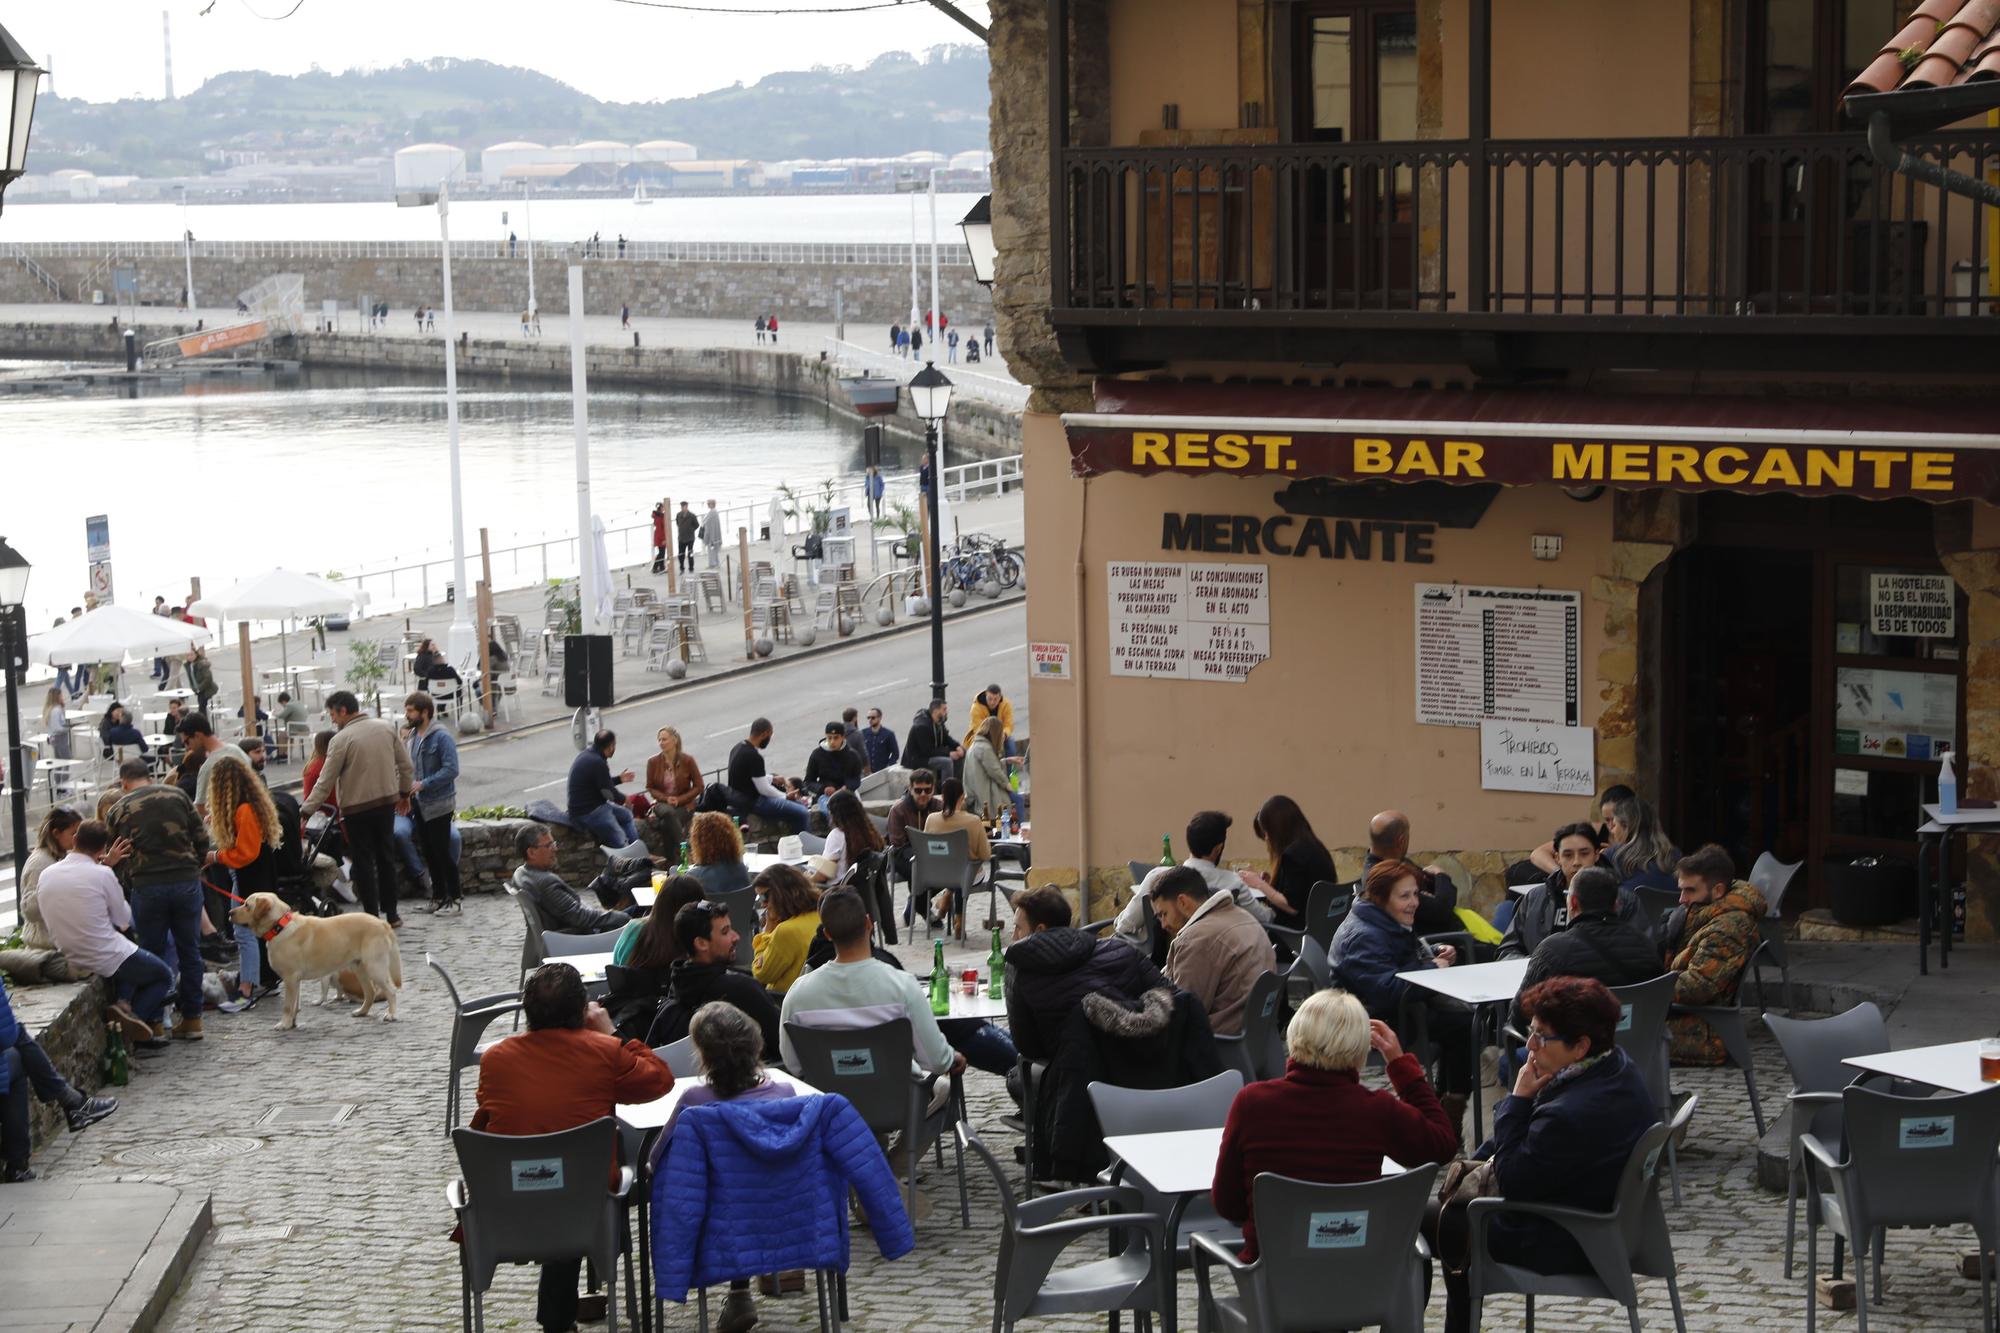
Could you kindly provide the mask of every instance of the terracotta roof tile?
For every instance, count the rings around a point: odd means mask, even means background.
[[[1921,88],[1943,87],[1972,81],[2000,78],[2000,0],[1922,0],[1910,17],[1844,92],[1848,96]]]

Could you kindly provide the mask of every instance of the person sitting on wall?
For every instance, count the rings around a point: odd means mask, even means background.
[[[524,863],[515,869],[509,883],[535,906],[545,929],[567,934],[587,935],[622,929],[632,918],[644,915],[646,909],[635,907],[627,911],[589,907],[555,870],[559,852],[553,835],[541,824],[528,824],[517,833],[515,843]],[[606,881],[616,882],[616,871],[607,869],[589,886],[601,901],[610,888]]]

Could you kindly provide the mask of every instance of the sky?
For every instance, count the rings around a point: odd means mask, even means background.
[[[690,4],[744,11],[730,14],[685,12],[608,0],[130,0],[15,0],[0,7],[0,21],[22,46],[44,63],[52,60],[57,93],[94,101],[163,95],[161,12],[171,13],[174,90],[184,95],[212,75],[243,68],[297,74],[317,65],[332,72],[447,56],[520,66],[550,75],[603,100],[647,101],[692,95],[780,71],[866,62],[882,52],[973,41],[973,35],[922,0],[870,12],[773,15],[754,11],[851,6],[872,0],[684,0]],[[985,5],[975,0],[959,6],[984,23]]]

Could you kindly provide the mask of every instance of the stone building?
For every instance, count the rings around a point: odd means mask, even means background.
[[[1908,917],[1919,828],[1946,750],[1969,797],[2000,798],[2000,437],[1992,371],[2000,345],[2000,212],[1974,192],[2000,144],[2000,81],[1970,78],[1996,49],[1990,10],[1929,0],[1905,29],[1909,5],[1812,0],[1670,0],[1641,6],[1537,0],[993,0],[994,298],[1010,368],[1036,390],[1025,426],[1028,540],[1045,569],[1030,601],[1039,876],[1106,895],[1197,807],[1234,814],[1233,859],[1261,858],[1249,817],[1272,792],[1292,794],[1351,875],[1370,813],[1391,805],[1413,813],[1418,848],[1457,853],[1490,904],[1506,863],[1597,806],[1591,792],[1626,782],[1657,806],[1677,843],[1805,863],[1784,903],[1789,914],[1828,902],[1863,855],[1893,859],[1876,899]],[[2000,892],[1992,838],[1952,841],[1951,879],[1971,881],[1969,936],[1995,938]]]

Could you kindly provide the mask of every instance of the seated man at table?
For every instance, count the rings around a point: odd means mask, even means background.
[[[1679,1005],[1724,1005],[1734,1000],[1743,970],[1761,940],[1758,923],[1768,910],[1760,891],[1749,882],[1734,879],[1734,862],[1725,848],[1710,843],[1680,859],[1676,867],[1681,902],[1666,918],[1663,956],[1667,969],[1678,974],[1673,1001]],[[1720,1035],[1700,1015],[1680,1014],[1669,1019],[1669,1052],[1675,1065],[1722,1065],[1728,1057]]]
[[[1199,1000],[1209,1017],[1212,1032],[1221,1037],[1243,1033],[1245,1005],[1257,978],[1276,969],[1275,950],[1261,923],[1235,904],[1228,889],[1211,889],[1197,870],[1178,866],[1149,879],[1151,906],[1162,928],[1172,939],[1164,969],[1167,979]]]
[[[731,812],[740,815],[751,815],[784,826],[793,833],[805,831],[810,813],[798,798],[804,795],[789,780],[768,775],[764,754],[773,736],[773,726],[767,718],[754,719],[747,736],[732,748],[727,765],[723,792]]]
[[[891,856],[892,878],[909,881],[914,855],[909,844],[911,831],[921,832],[930,815],[942,812],[943,804],[936,796],[936,774],[927,767],[910,771],[907,792],[892,806],[887,818],[885,841]],[[905,906],[904,919],[906,926],[913,922],[913,900]]]
[[[515,844],[524,861],[511,875],[511,887],[534,904],[545,929],[561,933],[587,935],[622,929],[633,917],[645,915],[644,909],[635,908],[628,912],[590,907],[555,871],[558,851],[553,835],[544,825],[530,823],[517,832]],[[602,897],[600,886],[617,872],[608,868],[589,886]]]
[[[549,962],[532,972],[523,986],[522,1007],[528,1031],[505,1038],[482,1056],[472,1129],[499,1135],[535,1135],[563,1131],[615,1113],[616,1105],[657,1101],[671,1089],[674,1077],[663,1062],[641,1041],[618,1042],[608,1014],[587,996],[580,973],[566,962]],[[564,1333],[575,1328],[581,1314],[577,1290],[581,1259],[542,1264],[536,1317],[544,1333]],[[595,1317],[602,1317],[602,1298],[597,1298]]]
[[[1579,870],[1567,884],[1569,927],[1545,937],[1532,956],[1520,987],[1522,995],[1544,980],[1560,975],[1594,978],[1611,988],[1647,982],[1665,971],[1651,939],[1642,929],[1617,915],[1619,883],[1616,875],[1599,865]],[[1517,997],[1509,1024],[1524,1034],[1526,1021]]]
[[[1265,926],[1275,917],[1269,906],[1250,888],[1238,872],[1221,867],[1227,834],[1234,821],[1225,812],[1200,810],[1189,821],[1184,834],[1189,854],[1181,865],[1198,873],[1210,890],[1227,890],[1236,904]],[[1172,867],[1155,867],[1135,886],[1134,893],[1114,922],[1114,934],[1148,956],[1156,967],[1165,963],[1168,941],[1166,933],[1147,929],[1147,897],[1154,882]]]
[[[692,1017],[703,1005],[718,1001],[730,1003],[752,1018],[763,1034],[765,1059],[776,1059],[780,1051],[779,1011],[767,991],[754,978],[734,966],[740,935],[725,905],[705,900],[680,908],[673,918],[673,934],[683,956],[670,966],[666,997],[659,1007],[647,1037],[649,1046],[665,1046],[688,1035]]]
[[[1500,959],[1530,957],[1545,938],[1568,927],[1569,919],[1567,884],[1569,877],[1598,863],[1599,842],[1596,828],[1585,821],[1559,827],[1553,839],[1560,865],[1545,881],[1522,896],[1499,946]],[[1636,923],[1638,904],[1636,895],[1621,888],[1616,912],[1620,919]]]
[[[1008,1024],[1016,1048],[1023,1057],[1036,1061],[1052,1060],[1070,1014],[1087,995],[1102,994],[1128,1004],[1168,984],[1160,972],[1124,939],[1100,939],[1071,925],[1071,908],[1061,892],[1045,885],[1016,895],[1012,903],[1015,919],[1014,941],[1004,955],[1011,974],[1006,990]]]
[[[1434,865],[1423,868],[1418,878],[1419,900],[1414,929],[1420,935],[1460,931],[1463,926],[1456,914],[1458,890],[1451,878]],[[1399,810],[1385,810],[1372,818],[1369,827],[1369,852],[1364,856],[1363,877],[1378,862],[1386,860],[1408,860],[1411,829],[1409,817]]]
[[[291,756],[291,740],[294,724],[308,724],[308,716],[303,703],[294,699],[289,692],[281,691],[276,700],[277,708],[270,718],[274,738],[277,745],[279,762],[288,762]]]

